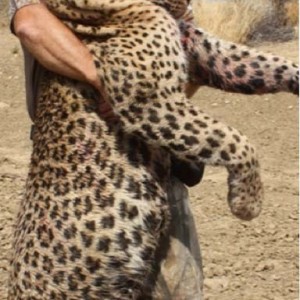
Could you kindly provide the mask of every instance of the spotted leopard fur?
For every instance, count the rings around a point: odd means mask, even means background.
[[[185,57],[180,44],[178,28],[173,18],[166,14],[164,9],[147,1],[137,2],[137,5],[125,0],[120,3],[105,0],[100,3],[96,1],[67,1],[70,5],[65,7],[64,18],[67,14],[72,21],[77,18],[73,12],[81,9],[87,11],[88,9],[100,14],[97,19],[101,27],[113,27],[116,31],[116,36],[108,39],[103,43],[93,39],[84,41],[94,55],[99,77],[104,88],[104,96],[112,105],[126,132],[133,134],[153,145],[163,147],[179,158],[187,161],[226,166],[229,172],[229,202],[233,213],[243,218],[251,218],[260,211],[261,193],[261,184],[259,174],[259,167],[254,147],[249,144],[247,138],[234,129],[220,123],[190,104],[186,99],[183,92],[183,88],[186,81],[186,70]],[[186,7],[180,6],[182,15],[185,11],[188,3],[184,1]],[[55,6],[51,6],[54,12],[60,15]],[[119,24],[126,23],[124,28]],[[167,3],[175,1],[163,1]]]
[[[169,210],[165,191],[168,184],[169,160],[168,151],[161,150],[157,151],[144,143],[142,139],[150,140],[148,135],[154,136],[150,126],[144,133],[137,132],[143,125],[132,131],[143,139],[124,132],[135,113],[141,119],[140,106],[131,105],[127,107],[115,105],[117,113],[121,114],[122,126],[118,124],[107,124],[97,115],[97,104],[98,94],[88,86],[48,72],[44,77],[37,111],[36,130],[33,137],[33,151],[28,179],[26,196],[19,214],[16,228],[14,247],[15,251],[9,291],[9,299],[144,299],[151,296],[151,283],[148,278],[154,264],[153,257],[161,236],[168,226]],[[208,157],[215,142],[224,142],[224,126],[187,104],[180,93],[181,97],[174,107],[168,101],[162,107],[155,100],[147,112],[150,123],[158,117],[164,117],[164,125],[176,130],[181,123],[174,118],[176,112],[186,118],[204,117],[204,121],[192,123],[190,119],[185,121],[184,130],[190,134],[184,140],[192,134],[199,135],[198,131],[207,130],[209,126],[214,125],[217,140],[208,140],[209,149],[201,154]],[[98,39],[99,43],[116,33],[119,29],[104,28],[107,34]],[[96,57],[97,53],[93,39],[88,37],[82,37]],[[140,60],[137,52],[135,57],[120,62],[127,69],[126,62],[131,64]],[[111,76],[121,76],[116,71],[125,72],[122,68],[112,68]],[[139,94],[142,110],[148,97]],[[144,10],[138,9],[134,15],[138,18],[142,18]],[[150,14],[155,14],[152,21],[156,21],[157,11],[151,5]],[[87,29],[85,24],[75,24],[78,31]],[[159,21],[164,20],[165,16],[159,9]],[[167,113],[163,116],[159,115],[163,107]],[[167,23],[175,27],[174,22],[167,18]],[[183,75],[185,70],[184,66],[178,65]],[[175,143],[172,150],[177,154],[178,150]],[[185,157],[191,161],[196,161],[195,157]],[[92,30],[89,35],[93,36],[97,30]],[[233,140],[238,145],[244,141]],[[179,34],[174,29],[174,38]],[[149,41],[150,48],[156,46]],[[241,137],[237,131],[236,139]],[[148,84],[145,80],[139,84]],[[102,52],[109,52],[107,47]],[[153,145],[158,142],[154,138]],[[159,43],[154,36],[155,43]],[[97,57],[96,64],[100,63]],[[126,72],[125,77],[131,74]]]
[[[181,40],[189,61],[189,80],[198,86],[207,85],[227,91],[248,94],[257,94],[281,92],[290,92],[299,96],[299,69],[298,65],[282,57],[251,49],[246,46],[224,41],[212,36],[201,29],[197,28],[192,24],[181,21],[179,24],[181,31]]]

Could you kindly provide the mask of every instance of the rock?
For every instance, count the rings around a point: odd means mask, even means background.
[[[260,228],[255,228],[254,230],[255,236],[260,236],[263,232],[264,231]]]
[[[239,275],[243,273],[244,271],[245,273],[245,266],[243,262],[241,261],[236,262],[233,266],[234,274]]]
[[[277,227],[276,225],[271,223],[270,225],[269,223],[268,229],[266,231],[267,233],[273,235],[277,233]]]
[[[278,264],[279,263],[275,260],[265,260],[267,261],[263,261],[258,264],[255,269],[256,272],[260,272],[272,270],[276,268],[277,268]]]
[[[208,289],[215,291],[224,291],[228,288],[229,282],[229,280],[225,277],[220,277],[218,278],[208,278],[204,280],[204,286]]]
[[[204,273],[205,273],[207,278],[214,278],[212,277],[223,275],[224,273],[223,267],[218,265],[218,264],[211,263],[204,267]]]
[[[271,278],[272,279],[275,281],[277,281],[281,280],[281,276],[277,275],[272,275]]]
[[[294,220],[298,220],[298,215],[296,215],[290,214],[288,217],[289,219]]]
[[[284,240],[287,242],[294,242],[294,238],[293,237],[289,237]]]
[[[9,106],[7,103],[1,102],[0,103],[0,109],[8,108]]]

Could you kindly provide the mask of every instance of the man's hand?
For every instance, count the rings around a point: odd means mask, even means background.
[[[48,10],[44,4],[34,4],[25,6],[17,11],[13,20],[14,31],[19,38],[24,47],[47,69],[70,78],[89,83],[94,86],[97,90],[101,90],[101,85],[98,78],[96,68],[91,54],[88,49],[65,25]]]

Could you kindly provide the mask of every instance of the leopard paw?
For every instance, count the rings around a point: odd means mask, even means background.
[[[229,179],[229,185],[228,202],[232,213],[237,217],[243,220],[251,220],[259,215],[261,211],[262,207],[262,203],[264,195],[263,186],[260,175],[257,169],[248,176],[243,178],[242,180],[234,179],[230,176]]]

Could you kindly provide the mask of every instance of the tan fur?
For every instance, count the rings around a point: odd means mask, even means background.
[[[108,125],[97,113],[97,102],[100,95],[90,86],[47,72],[44,76],[37,108],[36,128],[33,138],[33,150],[25,197],[20,210],[16,227],[9,293],[9,300],[90,299],[151,299],[155,280],[155,272],[160,269],[154,259],[160,240],[168,230],[169,218],[169,206],[166,193],[169,182],[170,153],[183,160],[225,166],[229,172],[229,203],[233,213],[243,219],[250,219],[258,215],[261,209],[262,189],[256,152],[245,136],[236,130],[217,121],[189,103],[183,93],[187,77],[186,57],[181,44],[178,26],[163,7],[154,5],[149,1],[120,1],[105,0],[99,8],[98,1],[46,1],[50,9],[77,33],[93,54],[100,79],[106,89],[105,93],[121,122]],[[182,6],[179,10],[169,11],[174,17],[183,14]],[[195,49],[186,44],[184,35],[183,44],[188,49]]]

